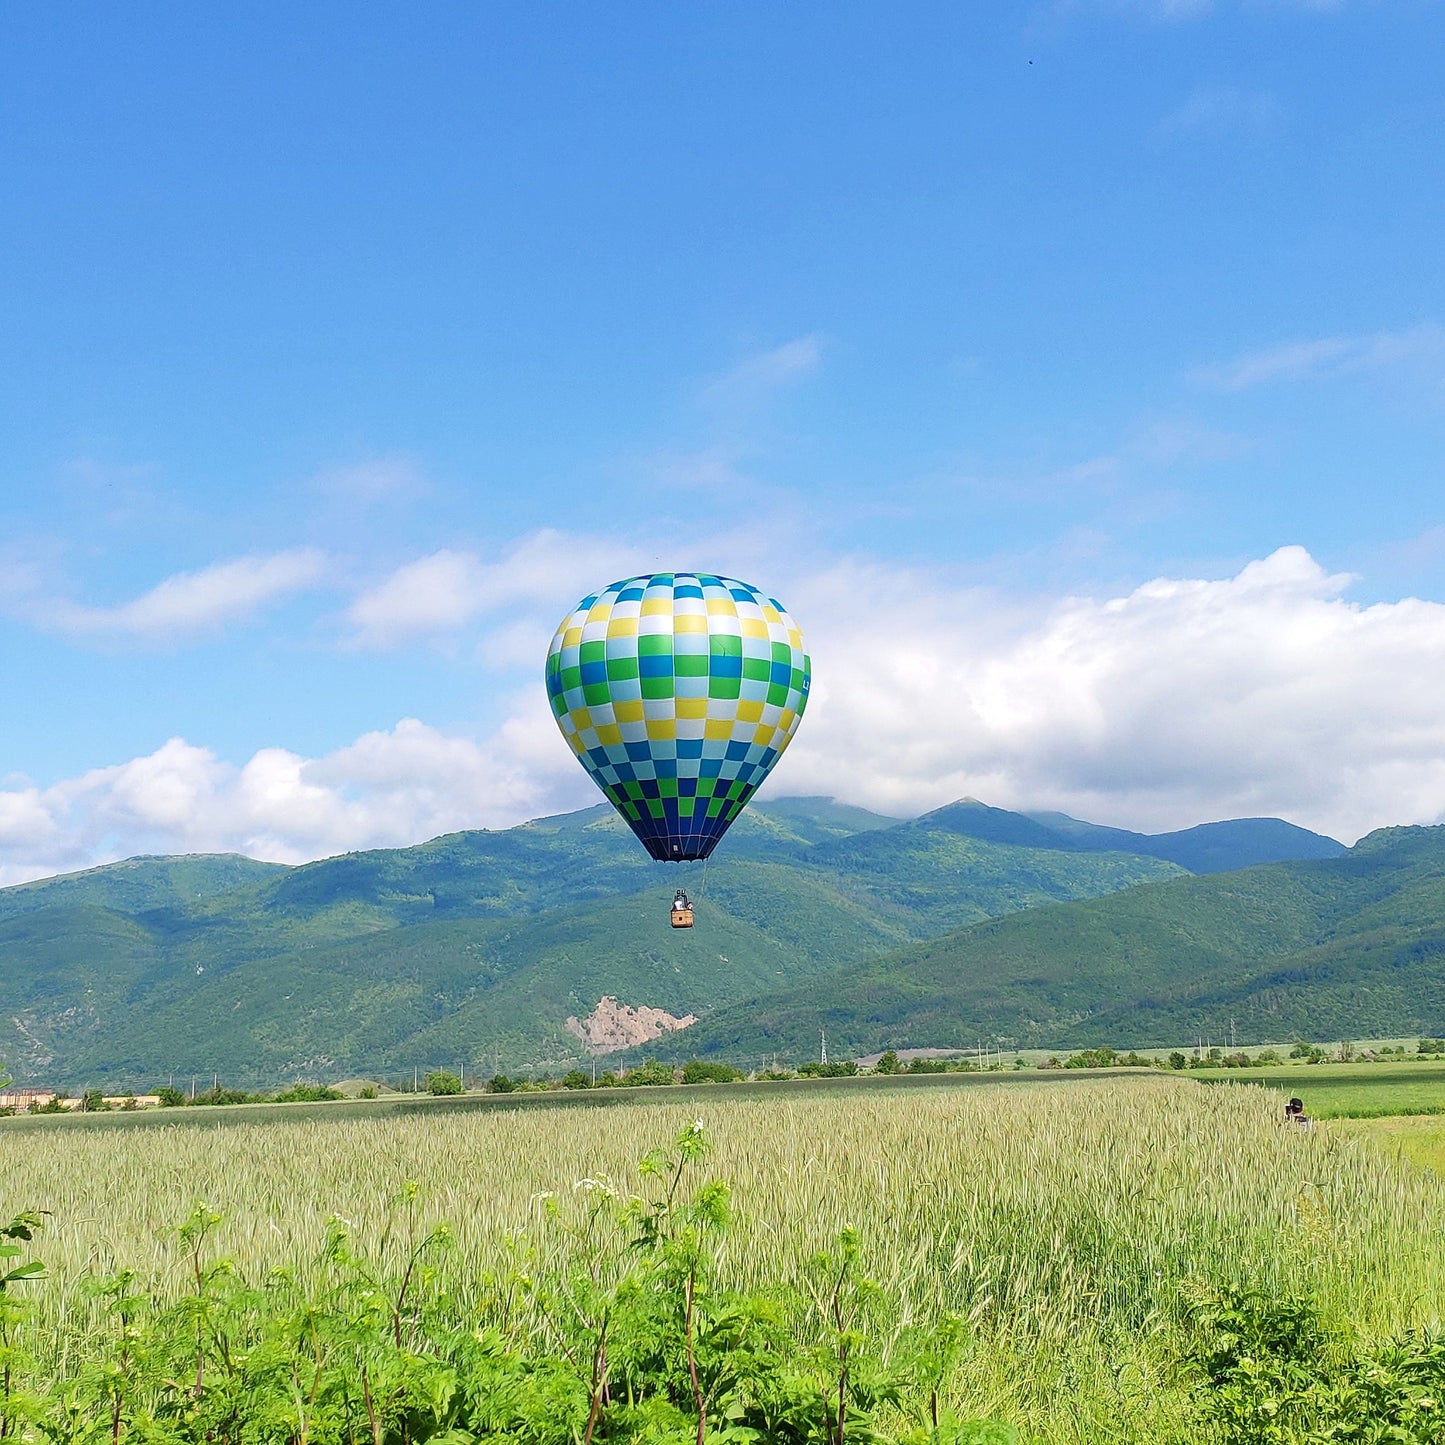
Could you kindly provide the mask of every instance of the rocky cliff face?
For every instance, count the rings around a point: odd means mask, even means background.
[[[621,1003],[613,996],[604,996],[585,1020],[569,1016],[564,1023],[567,1030],[582,1041],[593,1054],[605,1054],[633,1047],[659,1037],[663,1034],[687,1028],[698,1021],[692,1014],[676,1017],[661,1009],[647,1006],[635,1007]]]

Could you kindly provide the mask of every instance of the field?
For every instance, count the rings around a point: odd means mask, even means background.
[[[1445,1060],[1399,1064],[1328,1064],[1202,1072],[1197,1076],[1212,1085],[1261,1084],[1285,1098],[1299,1096],[1309,1116],[1320,1119],[1445,1114]]]
[[[87,1357],[121,1339],[95,1276],[135,1271],[123,1288],[153,1311],[193,1290],[197,1260],[176,1231],[200,1201],[223,1218],[203,1244],[207,1263],[229,1257],[240,1283],[320,1298],[337,1260],[324,1258],[328,1216],[344,1217],[352,1249],[394,1280],[414,1242],[445,1221],[453,1244],[429,1257],[429,1308],[471,1331],[505,1320],[528,1336],[547,1337],[568,1280],[600,1267],[598,1200],[657,1187],[636,1172],[643,1155],[689,1131],[698,1112],[712,1152],[689,1172],[730,1185],[734,1218],[709,1255],[719,1291],[770,1294],[813,1361],[833,1335],[816,1302],[816,1257],[856,1229],[860,1269],[879,1286],[858,1308],[859,1351],[882,1369],[917,1336],[962,1331],[941,1375],[945,1410],[1010,1422],[1026,1441],[1162,1441],[1190,1439],[1200,1429],[1197,1378],[1181,1363],[1183,1303],[1201,1288],[1247,1283],[1269,1298],[1313,1297],[1324,1316],[1376,1339],[1430,1321],[1445,1295],[1445,1183],[1332,1126],[1300,1131],[1281,1124],[1275,1093],[1255,1088],[1200,1088],[1193,1080],[1129,1074],[1103,1080],[966,1082],[950,1087],[690,1091],[603,1107],[440,1109],[362,1115],[338,1105],[322,1118],[270,1111],[265,1122],[216,1120],[209,1128],[150,1120],[0,1129],[1,1216],[27,1207],[51,1211],[33,1246],[50,1275],[32,1283],[23,1359],[32,1384],[83,1373]],[[917,1391],[884,1406],[902,1427],[927,1412]],[[417,1186],[411,1205],[395,1202],[409,1180]]]

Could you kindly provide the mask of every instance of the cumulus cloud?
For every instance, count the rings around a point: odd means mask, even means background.
[[[1195,371],[1192,380],[1212,390],[1235,392],[1267,384],[1351,375],[1414,362],[1438,360],[1445,356],[1445,329],[1432,322],[1403,330],[1352,336],[1332,336],[1288,343],[1244,355],[1228,363]]]
[[[767,786],[770,794],[827,793],[901,816],[971,795],[1005,807],[1057,808],[1096,821],[1161,830],[1228,816],[1280,815],[1351,841],[1374,826],[1445,819],[1445,605],[1413,598],[1362,605],[1349,600],[1351,577],[1327,572],[1302,548],[1290,545],[1223,578],[1159,577],[1119,595],[1023,601],[950,584],[935,574],[856,560],[776,576],[783,600],[803,624],[816,665],[813,697],[798,739]],[[411,843],[448,830],[510,824],[598,799],[553,726],[539,682],[502,699],[505,722],[487,738],[448,735],[413,718],[313,759],[275,745],[236,765],[180,738],[147,755],[44,788],[13,780],[0,786],[0,880],[13,881],[140,852],[233,850],[290,862],[357,848]]]
[[[65,601],[47,606],[38,619],[66,633],[119,636],[150,641],[165,641],[212,630],[286,596],[316,585],[327,567],[324,553],[303,547],[267,555],[246,556],[168,578],[138,598],[112,607],[92,607]]]
[[[1445,810],[1445,606],[1414,599],[1359,607],[1344,597],[1350,578],[1328,574],[1300,547],[1286,547],[1223,580],[1158,578],[1119,598],[1069,598],[1036,612],[1002,620],[993,599],[850,567],[817,581],[794,608],[813,624],[817,689],[798,742],[785,761],[788,791],[840,791],[890,812],[913,812],[968,794],[1003,806],[1060,808],[1095,820],[1147,827],[1176,827],[1224,816],[1278,814],[1349,839],[1385,823],[1436,821]],[[899,598],[874,610],[850,598]]]
[[[0,790],[0,883],[6,884],[144,853],[238,852],[270,861],[298,862],[360,848],[403,845],[458,829],[503,825],[594,800],[554,728],[543,699],[519,696],[511,719],[486,741],[445,735],[414,719],[403,719],[389,731],[372,732],[325,756],[309,759],[281,747],[263,748],[237,767],[207,749],[175,737],[147,756],[95,770],[47,788],[12,784]]]
[[[444,549],[403,565],[354,601],[347,614],[357,645],[386,649],[418,636],[451,632],[489,616],[501,615],[504,628],[515,629],[520,613],[529,618],[538,609],[548,609],[546,637],[566,606],[576,601],[576,577],[593,577],[604,583],[646,567],[637,548],[545,529],[529,535],[496,562],[485,562],[474,553]]]

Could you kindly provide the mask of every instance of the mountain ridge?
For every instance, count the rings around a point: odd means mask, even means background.
[[[551,1065],[578,1054],[564,1020],[586,1017],[602,996],[703,1020],[739,999],[821,979],[846,963],[892,955],[990,918],[1184,875],[1178,864],[1147,855],[1071,845],[1057,830],[982,804],[955,804],[919,819],[894,820],[825,798],[757,803],[738,821],[711,864],[656,869],[606,805],[502,829],[449,834],[409,848],[354,852],[302,865],[265,864],[231,855],[138,859],[0,890],[0,945],[11,966],[0,974],[0,1036],[14,1073],[69,1083],[219,1073],[241,1084],[331,1071],[399,1073],[439,1063]],[[678,880],[699,894],[699,927],[690,933],[670,930],[660,894]],[[989,830],[1030,837],[1037,847],[976,836]],[[1290,846],[1340,847],[1313,834]]]

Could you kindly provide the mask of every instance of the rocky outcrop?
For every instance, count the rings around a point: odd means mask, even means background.
[[[614,996],[604,996],[585,1020],[569,1016],[565,1022],[566,1029],[583,1042],[592,1054],[605,1054],[630,1048],[657,1038],[664,1034],[684,1029],[697,1022],[695,1015],[674,1016],[664,1010],[647,1006],[635,1007],[620,1003]]]

